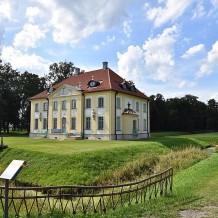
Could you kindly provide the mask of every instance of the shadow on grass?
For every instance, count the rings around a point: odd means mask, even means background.
[[[201,147],[204,145],[200,144],[198,143],[200,142],[197,142],[191,139],[187,138],[180,138],[176,137],[178,138],[168,137],[170,138],[166,137],[163,137],[159,138],[151,139],[148,141],[157,142],[168,148],[173,149],[178,149],[183,148],[188,146],[192,146]]]

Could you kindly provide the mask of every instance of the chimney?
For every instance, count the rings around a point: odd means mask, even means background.
[[[104,61],[106,62],[103,62],[103,69],[108,69],[108,62]]]
[[[81,74],[80,73],[80,68],[75,68],[75,75]]]

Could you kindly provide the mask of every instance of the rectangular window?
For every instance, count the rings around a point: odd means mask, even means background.
[[[71,129],[75,130],[76,128],[76,117],[72,117],[71,128]]]
[[[147,120],[145,119],[143,119],[143,131],[147,131]]]
[[[147,111],[147,104],[145,102],[143,105],[143,112],[146,113]]]
[[[91,108],[91,99],[89,98],[87,99],[86,100],[86,108]]]
[[[48,102],[44,102],[43,105],[43,111],[47,111],[48,109]]]
[[[67,102],[68,101],[64,100],[62,102],[62,110],[66,110],[66,106]]]
[[[35,129],[38,129],[38,119],[35,119]]]
[[[90,117],[86,117],[86,129],[89,130],[91,129],[91,118]]]
[[[53,103],[53,110],[58,110],[58,103],[59,102],[55,101]]]
[[[117,131],[121,130],[121,119],[122,118],[118,117],[116,119],[116,130],[119,130]]]
[[[98,128],[99,130],[103,130],[104,128],[104,117],[98,117]]]
[[[43,118],[43,129],[47,129],[47,118]]]
[[[35,105],[35,112],[38,112],[39,110],[39,104],[37,102]]]
[[[103,97],[99,97],[98,100],[98,106],[99,108],[104,107],[104,98]]]
[[[76,99],[72,99],[71,103],[71,107],[72,109],[76,109]]]
[[[120,98],[117,98],[116,101],[116,106],[117,108],[121,108],[121,102]]]
[[[136,112],[139,112],[139,102],[136,102]]]
[[[57,118],[54,118],[53,121],[53,129],[57,129]]]

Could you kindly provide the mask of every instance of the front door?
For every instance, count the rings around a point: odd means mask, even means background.
[[[66,118],[64,116],[62,119],[62,132],[65,133],[66,131]]]
[[[138,133],[137,125],[137,121],[135,120],[133,120],[133,135],[137,135]]]
[[[133,120],[133,130],[136,130],[137,128],[137,121],[135,120]]]

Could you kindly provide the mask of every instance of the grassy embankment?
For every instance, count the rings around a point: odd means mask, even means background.
[[[23,159],[28,161],[28,167],[23,170],[17,180],[35,185],[52,185],[75,184],[89,184],[113,182],[116,180],[127,180],[135,177],[129,177],[128,172],[134,172],[138,176],[145,176],[155,170],[161,170],[171,164],[180,171],[175,177],[174,182],[174,195],[168,198],[162,199],[156,204],[144,207],[141,205],[134,206],[124,209],[120,208],[114,212],[109,212],[107,216],[111,217],[136,216],[155,217],[167,217],[174,216],[181,207],[187,207],[191,200],[200,205],[200,201],[195,199],[205,195],[205,191],[206,184],[210,184],[217,186],[214,181],[218,178],[215,168],[210,166],[216,166],[218,161],[217,156],[213,157],[201,162],[186,170],[180,170],[188,167],[201,160],[205,157],[199,150],[195,150],[183,152],[183,155],[169,153],[173,150],[189,146],[204,147],[208,145],[218,144],[218,134],[216,133],[193,135],[169,134],[158,134],[150,140],[142,141],[108,141],[104,142],[100,141],[70,141],[40,140],[18,137],[20,138],[9,137],[4,140],[5,144],[9,145],[10,148],[0,153],[0,172],[14,159]],[[179,156],[183,156],[182,160],[187,159],[184,163],[178,163]],[[207,188],[206,191],[212,193],[212,188]],[[168,163],[163,166],[161,166],[161,162]],[[209,175],[205,179],[204,175]],[[114,177],[114,181],[109,180]],[[160,216],[160,210],[163,215]],[[140,172],[137,168],[141,168]],[[166,160],[173,160],[169,162]]]
[[[85,140],[77,141],[63,141],[43,139],[33,139],[22,137],[9,137],[4,139],[4,143],[8,145],[9,148],[0,153],[0,172],[14,159],[23,159],[27,161],[27,166],[18,177],[18,180],[33,185],[47,185],[90,184],[95,184],[106,178],[113,176],[112,172],[116,174],[116,170],[119,172],[126,166],[141,164],[145,175],[153,172],[149,170],[149,165],[155,164],[159,156],[169,153],[171,149],[175,150],[182,147],[193,146],[197,146],[201,147],[216,143],[218,144],[218,134],[184,135],[173,135],[168,133],[168,135],[154,137],[145,141],[89,141]]]

